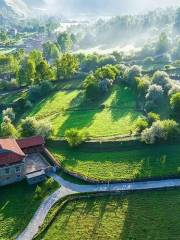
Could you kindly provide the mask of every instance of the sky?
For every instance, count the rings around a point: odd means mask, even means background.
[[[65,13],[70,15],[72,14],[85,13],[94,14],[115,15],[129,13],[138,13],[143,11],[152,10],[155,8],[161,7],[176,6],[180,5],[180,0],[44,0],[46,3],[46,8],[48,8],[49,12],[55,13]]]

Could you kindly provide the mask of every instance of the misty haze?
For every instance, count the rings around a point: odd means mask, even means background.
[[[180,0],[10,0],[0,0],[0,240],[180,240],[180,34]]]

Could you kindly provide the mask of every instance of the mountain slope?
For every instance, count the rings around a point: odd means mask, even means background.
[[[10,14],[16,16],[22,17],[26,17],[30,14],[30,10],[27,5],[26,5],[24,1],[20,0],[0,0],[0,11],[5,14]]]

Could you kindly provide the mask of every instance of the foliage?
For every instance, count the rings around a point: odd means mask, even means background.
[[[75,147],[79,146],[82,142],[86,140],[87,136],[87,134],[85,132],[81,131],[80,131],[77,129],[68,129],[70,130],[66,130],[65,134],[65,138],[71,147]]]
[[[147,144],[153,144],[157,142],[158,141],[165,141],[173,137],[178,135],[179,133],[179,127],[177,123],[173,120],[165,120],[163,121],[158,121],[154,122],[150,128],[146,129],[142,132],[141,139],[141,140]]]
[[[164,32],[162,32],[159,37],[159,39],[157,43],[156,49],[156,53],[158,54],[162,54],[167,52],[169,50],[170,46],[170,41],[166,33]]]
[[[31,117],[27,117],[27,118],[21,120],[20,129],[21,136],[26,137],[32,136],[36,135],[36,130],[37,122],[35,118]]]
[[[45,60],[41,61],[36,67],[36,82],[38,83],[44,81],[52,80],[54,79],[54,75],[52,70],[49,65]]]
[[[49,41],[43,45],[43,53],[47,61],[52,61],[50,60],[54,61],[58,59],[60,55],[60,51],[56,44]]]
[[[160,71],[156,71],[158,72],[155,72],[152,78],[152,84],[155,84],[160,86],[165,90],[167,90],[165,91],[169,90],[170,80],[169,76],[166,72]]]
[[[65,53],[71,51],[73,46],[73,42],[70,34],[66,32],[62,32],[64,33],[61,33],[58,35],[57,42],[58,43],[60,48],[63,53]]]
[[[4,116],[3,122],[1,124],[1,136],[6,137],[17,137],[18,134],[16,129],[13,124],[12,124],[10,119],[6,116],[5,118]]]
[[[37,122],[36,127],[36,135],[42,136],[47,139],[48,138],[52,135],[52,124],[47,121],[43,120],[39,121],[41,122]]]
[[[15,113],[13,109],[14,108],[8,108],[4,110],[3,110],[2,114],[3,120],[6,116],[7,117],[11,120],[12,123],[15,119]]]
[[[30,87],[28,95],[28,99],[32,102],[36,102],[36,100],[37,100],[48,95],[52,92],[53,88],[53,86],[51,82],[52,81],[44,81],[39,85],[35,85]]]
[[[180,116],[180,92],[176,93],[171,96],[170,102],[171,108],[173,112],[175,115],[176,116],[179,118]]]
[[[99,95],[99,84],[97,80],[93,74],[92,73],[88,75],[84,81],[84,86],[86,93],[87,98],[97,98]]]
[[[72,78],[74,74],[78,71],[79,67],[79,63],[77,58],[73,55],[68,53],[67,54],[63,54],[61,58],[57,61],[57,78],[60,79],[64,79],[68,80]]]
[[[154,84],[152,85],[150,85],[148,89],[147,93],[145,97],[146,97],[146,104],[150,104],[151,103],[151,106],[148,106],[150,107],[152,106],[153,109],[154,105],[160,105],[162,102],[164,94],[163,88],[161,86]]]
[[[132,66],[131,68],[127,69],[127,74],[126,72],[127,76],[127,81],[128,85],[133,86],[134,86],[135,82],[135,79],[139,77],[141,77],[141,72],[142,70],[140,66],[136,65]]]
[[[160,115],[158,115],[158,114],[153,112],[149,112],[147,115],[147,119],[150,126],[151,125],[155,122],[159,120],[160,120]]]
[[[139,117],[136,122],[136,132],[140,133],[145,129],[148,127],[148,123],[146,119],[141,117]]]

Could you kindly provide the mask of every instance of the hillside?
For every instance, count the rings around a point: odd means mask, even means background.
[[[1,0],[0,3],[0,9],[4,15],[8,14],[9,15],[19,17],[17,16],[22,17],[27,17],[30,13],[30,8],[26,5],[24,1],[20,0]]]

